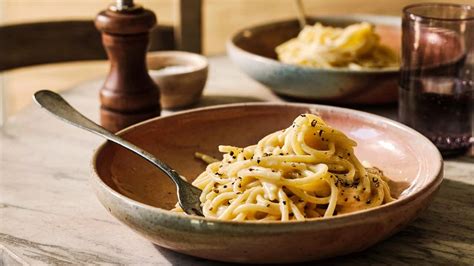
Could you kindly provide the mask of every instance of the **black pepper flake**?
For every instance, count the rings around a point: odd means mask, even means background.
[[[348,198],[345,198],[344,201],[347,202],[348,200]]]
[[[248,159],[244,156],[243,159],[246,160]]]
[[[350,156],[350,153],[347,153],[347,156]]]
[[[261,161],[260,159],[257,159],[257,160],[258,165]]]
[[[231,150],[229,154],[232,156],[234,155],[234,152],[232,151]]]
[[[370,204],[371,202],[370,198],[369,200],[366,201],[366,204]]]
[[[227,185],[224,185],[223,188],[227,188]]]
[[[286,201],[282,201],[283,205],[286,205]]]
[[[317,123],[317,121],[316,120],[312,120],[311,125],[313,127],[315,127]]]
[[[212,190],[216,193],[219,193],[219,190],[217,189]]]
[[[281,153],[278,155],[282,156],[285,154]]]
[[[355,181],[352,183],[352,187],[356,188],[359,184],[359,181]]]
[[[236,156],[232,156],[233,159],[236,159]]]
[[[323,130],[320,130],[319,133],[320,138],[321,137],[323,132]]]
[[[209,207],[209,211],[212,211],[213,209],[213,207]]]
[[[253,171],[254,169],[253,168],[249,168],[249,171]]]
[[[302,117],[306,117],[306,115],[304,114],[299,115]]]
[[[240,183],[238,186],[240,189],[242,187]]]
[[[360,197],[358,196],[354,196],[354,200],[355,199],[358,201],[360,201]]]
[[[274,173],[277,171],[272,169],[271,171]]]
[[[267,204],[266,207],[270,207],[270,204]]]

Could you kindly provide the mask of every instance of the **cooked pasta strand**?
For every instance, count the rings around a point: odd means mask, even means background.
[[[355,142],[341,132],[330,127],[318,116],[311,114],[304,114],[297,117],[289,128],[267,135],[255,145],[243,148],[231,146],[219,146],[219,151],[224,152],[223,160],[210,163],[204,172],[197,177],[193,184],[202,190],[201,200],[204,216],[223,220],[244,221],[248,220],[263,221],[300,221],[313,218],[329,217],[339,214],[370,208],[392,201],[388,180],[378,168],[364,168],[354,153]],[[210,157],[200,154],[200,158],[206,161]],[[178,206],[174,211],[181,211]]]

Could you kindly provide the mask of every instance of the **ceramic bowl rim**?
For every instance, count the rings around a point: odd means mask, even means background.
[[[443,179],[443,160],[441,155],[437,148],[424,136],[420,133],[396,121],[377,115],[361,111],[346,108],[324,105],[297,103],[281,103],[268,102],[264,103],[243,103],[220,105],[199,108],[178,112],[168,116],[163,116],[157,117],[135,124],[116,133],[119,135],[123,134],[142,125],[161,119],[173,119],[174,117],[190,113],[214,110],[244,107],[300,107],[318,110],[337,111],[335,112],[350,114],[365,119],[374,123],[388,124],[396,128],[412,135],[432,149],[433,156],[437,158],[436,162],[433,162],[435,169],[436,176],[430,176],[431,180],[418,190],[401,199],[374,208],[327,218],[302,221],[278,222],[262,222],[248,221],[244,222],[228,221],[223,221],[215,219],[202,217],[184,215],[136,201],[120,193],[109,186],[100,178],[97,169],[97,157],[108,142],[103,142],[94,152],[91,162],[93,180],[97,182],[103,189],[120,200],[125,202],[138,208],[142,208],[154,213],[158,216],[168,217],[175,220],[179,224],[200,224],[205,223],[219,226],[220,230],[226,230],[235,231],[236,227],[245,229],[249,227],[270,228],[283,231],[292,230],[305,230],[308,226],[312,226],[316,225],[320,228],[332,228],[349,224],[365,223],[369,220],[374,219],[395,208],[399,208],[424,195],[434,188],[438,187]]]
[[[159,74],[159,70],[152,69],[148,69],[149,75],[169,76],[173,76],[194,73],[207,69],[209,65],[208,59],[205,56],[195,53],[184,51],[164,50],[166,51],[160,51],[148,52],[146,55],[146,64],[148,68],[149,64],[148,60],[165,57],[168,58],[181,58],[185,60],[187,66],[193,66],[193,68],[189,70],[177,73],[168,73],[163,75]]]
[[[376,68],[372,69],[368,69],[354,70],[346,68],[319,68],[295,65],[281,62],[277,60],[249,52],[237,46],[235,42],[243,36],[246,31],[265,29],[265,28],[272,27],[279,24],[286,24],[290,22],[297,21],[296,19],[289,19],[285,20],[280,20],[272,22],[250,26],[244,28],[239,30],[226,40],[227,51],[233,51],[251,59],[251,60],[258,61],[276,66],[283,67],[295,70],[308,72],[319,73],[329,72],[330,73],[370,74],[385,73],[399,73],[399,67],[391,67],[379,69]],[[385,21],[383,22],[372,23],[375,24],[397,26],[401,27],[401,18],[396,16],[361,14],[354,14],[352,15],[320,16],[312,16],[308,18],[319,20],[317,19],[339,21],[343,22],[351,20],[366,21]]]

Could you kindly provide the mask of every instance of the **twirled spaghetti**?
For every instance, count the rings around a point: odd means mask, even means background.
[[[224,153],[223,160],[210,163],[204,172],[197,177],[193,185],[203,190],[201,198],[204,216],[225,220],[258,220],[262,221],[271,220],[304,220],[309,218],[330,217],[335,215],[374,207],[392,201],[386,177],[376,168],[364,168],[354,154],[353,148],[357,144],[341,132],[328,126],[320,117],[312,114],[302,114],[296,118],[291,126],[286,129],[269,134],[255,145],[242,148],[231,146],[219,146],[219,150]],[[210,160],[209,156],[203,159]]]
[[[367,68],[373,68],[398,67],[398,55],[388,47],[380,43],[380,38],[370,23],[363,22],[350,25],[345,28],[326,27],[319,23],[312,26],[307,26],[300,32],[298,36],[276,47],[276,51],[279,60],[285,63],[314,67],[325,68],[347,68],[355,70]]]

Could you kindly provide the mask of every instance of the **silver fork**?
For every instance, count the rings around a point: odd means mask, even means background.
[[[35,93],[34,96],[35,101],[42,107],[59,118],[75,126],[96,134],[105,138],[127,149],[145,159],[152,164],[157,167],[169,177],[175,184],[177,188],[178,202],[180,206],[186,214],[203,216],[199,198],[202,192],[201,190],[193,186],[181,178],[179,174],[173,169],[163,162],[155,157],[150,153],[144,150],[108,131],[87,118],[75,109],[58,94],[48,90],[42,90]]]

